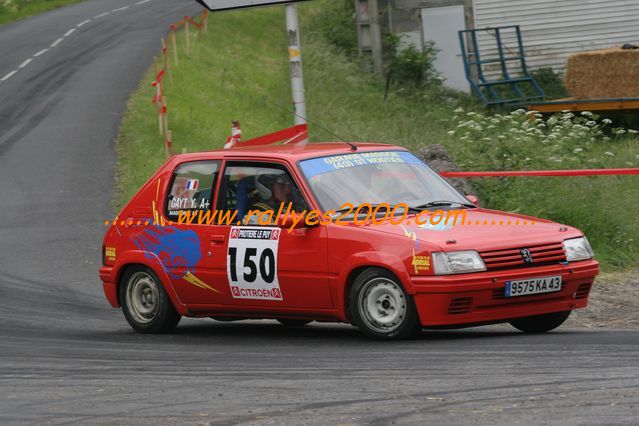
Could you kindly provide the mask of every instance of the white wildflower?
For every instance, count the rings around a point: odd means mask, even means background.
[[[589,117],[593,115],[593,113],[588,111],[583,111],[582,113],[581,111],[581,115]]]
[[[583,149],[578,147],[579,148],[575,148],[573,151],[574,153],[578,153],[583,152]]]
[[[607,152],[604,152],[604,154],[611,157],[615,157],[615,154],[609,151],[605,151]]]
[[[452,112],[458,113],[460,113],[464,112],[464,109],[460,107],[456,109]]]
[[[455,133],[455,131],[453,130],[449,131],[446,133],[449,135],[454,135]]]
[[[605,124],[611,124],[612,122],[613,121],[607,118],[606,118],[602,120],[602,123]]]

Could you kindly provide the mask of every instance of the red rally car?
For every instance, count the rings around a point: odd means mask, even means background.
[[[127,320],[136,331],[150,333],[171,331],[183,316],[224,320],[258,318],[275,319],[288,326],[304,325],[312,321],[350,322],[371,338],[404,339],[424,328],[442,328],[508,322],[524,332],[545,332],[560,326],[574,309],[586,307],[589,293],[599,268],[587,239],[578,229],[541,219],[477,207],[409,151],[399,146],[364,143],[315,143],[303,145],[258,146],[172,156],[147,182],[111,224],[104,239],[101,278],[106,296],[112,307],[121,307]],[[248,219],[250,210],[287,200],[291,212],[323,211],[320,221],[293,221],[282,213],[264,225]],[[426,210],[442,215],[453,210],[464,215],[461,221],[417,221],[418,215]],[[370,206],[357,211],[343,207],[346,203]]]

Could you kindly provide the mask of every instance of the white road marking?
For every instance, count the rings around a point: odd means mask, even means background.
[[[62,42],[64,37],[68,37],[69,36],[77,30],[75,29],[84,26],[91,21],[91,19],[87,19],[76,25],[76,28],[73,28],[67,31],[62,37],[57,39],[51,44],[51,48],[55,47]],[[125,10],[131,6],[125,6],[120,8],[114,9],[109,12],[105,12],[101,14],[94,16],[93,20],[94,19],[98,19],[108,15],[113,12],[117,12]],[[18,72],[18,70],[13,70],[0,79],[2,82],[8,79]],[[34,59],[30,58],[20,64],[19,69],[25,68]],[[50,48],[46,48],[34,54],[33,57],[37,57],[47,52]],[[141,0],[134,4],[141,5],[153,0]]]
[[[11,77],[12,76],[17,73],[17,70],[15,70],[10,72],[1,79],[0,80],[0,81],[4,81]]]

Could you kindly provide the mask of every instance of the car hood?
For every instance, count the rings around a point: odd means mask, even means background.
[[[452,215],[447,225],[444,221],[436,225],[429,224],[419,225],[415,224],[415,215],[408,216],[400,225],[393,225],[387,222],[381,225],[366,224],[364,228],[378,232],[403,236],[412,239],[417,239],[431,245],[437,245],[432,250],[452,251],[457,250],[474,250],[481,251],[502,249],[560,242],[568,238],[580,237],[582,234],[578,229],[547,220],[536,218],[529,216],[486,209],[478,208],[462,210],[466,213],[462,224],[462,215],[454,225]]]

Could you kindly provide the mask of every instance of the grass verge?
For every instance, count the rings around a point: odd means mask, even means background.
[[[494,115],[486,113],[468,97],[426,90],[409,94],[394,89],[384,102],[384,83],[361,71],[358,65],[328,42],[313,23],[327,3],[319,1],[299,6],[302,20],[304,68],[309,116],[314,123],[310,127],[312,140],[336,140],[334,133],[347,140],[394,143],[414,150],[433,143],[443,144],[464,170],[629,167],[639,166],[639,144],[636,135],[621,132],[601,123],[591,124],[591,117],[573,117],[552,126],[546,121],[531,122],[515,114]],[[165,89],[168,97],[169,119],[176,153],[186,148],[189,152],[220,148],[230,132],[231,120],[241,120],[245,139],[291,126],[292,118],[283,7],[210,14],[209,33],[198,43],[192,43],[193,51],[189,59],[181,58],[179,67],[173,69],[173,83],[167,82]],[[639,185],[637,176],[624,177],[479,179],[474,181],[488,207],[540,216],[579,227],[587,234],[606,269],[619,269],[634,264],[639,256],[639,209],[635,201],[639,195]],[[128,200],[164,160],[162,139],[158,134],[150,84],[153,76],[149,72],[131,98],[118,141],[118,207]],[[180,54],[183,50],[183,33],[180,37]]]
[[[22,19],[50,10],[74,3],[77,3],[85,0],[0,0],[0,25],[6,24],[12,22]]]

